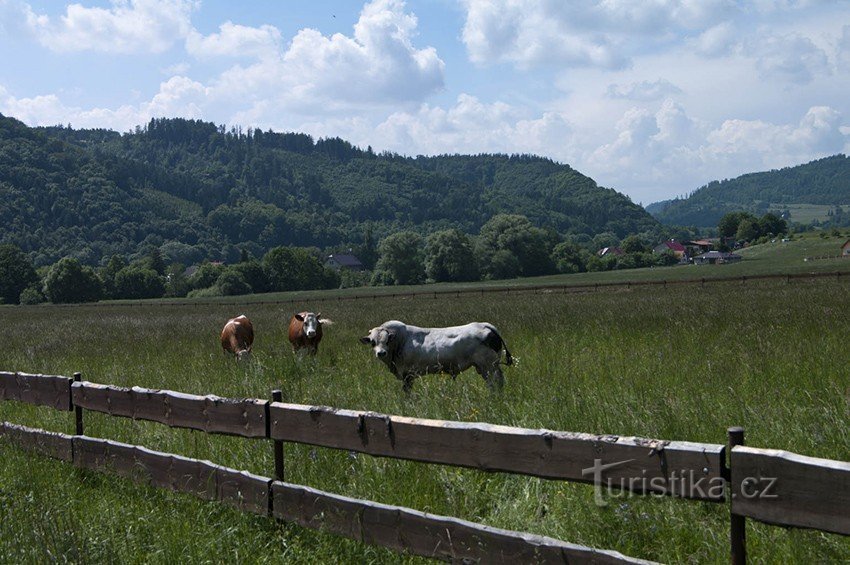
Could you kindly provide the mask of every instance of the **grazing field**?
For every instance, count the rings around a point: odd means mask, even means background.
[[[784,209],[790,211],[790,221],[797,222],[803,224],[808,224],[813,221],[829,221],[832,217],[828,214],[837,207],[833,205],[803,204],[781,204],[773,203],[769,205],[770,211],[779,215]]]
[[[208,303],[186,308],[157,304],[0,308],[4,339],[0,369],[69,375],[78,370],[90,381],[237,397],[269,397],[272,388],[282,388],[285,401],[414,416],[573,431],[724,443],[727,426],[744,425],[749,446],[784,449],[811,456],[850,460],[850,277],[815,281],[724,283],[663,288],[645,287],[582,293],[527,293],[307,302],[296,309],[317,309],[336,323],[326,329],[317,359],[295,360],[286,341],[286,325],[293,308],[245,303],[242,308]],[[139,486],[119,478],[80,471],[65,464],[28,455],[0,444],[0,555],[9,562],[57,561],[176,562],[400,562],[397,554],[328,535],[240,513],[220,505]],[[597,508],[591,486],[369,457],[308,446],[286,445],[287,480],[328,491],[534,533],[665,562],[727,562],[728,506],[652,496],[620,496]],[[424,326],[452,325],[477,320],[495,323],[519,362],[506,370],[506,388],[494,395],[472,370],[453,379],[433,374],[417,380],[410,396],[357,339],[373,326],[393,318]],[[271,443],[205,434],[87,413],[85,433],[198,458],[271,477],[274,467]],[[817,532],[779,528],[748,521],[748,551],[754,562],[850,561],[850,538]],[[222,355],[217,337],[224,321],[242,312],[253,321],[256,333],[253,362],[240,365]],[[0,405],[2,420],[72,433],[72,415],[7,402]]]

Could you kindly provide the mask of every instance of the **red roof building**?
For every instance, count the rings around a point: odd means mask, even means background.
[[[674,240],[670,240],[660,244],[653,249],[653,253],[663,253],[667,251],[671,251],[680,259],[684,257],[686,253],[686,249],[683,244]]]

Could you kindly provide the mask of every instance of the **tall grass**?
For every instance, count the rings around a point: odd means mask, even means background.
[[[89,381],[236,397],[268,398],[272,388],[281,388],[287,401],[431,418],[487,422],[525,427],[723,443],[728,425],[745,426],[748,445],[781,449],[824,458],[850,460],[849,282],[826,280],[629,289],[566,295],[557,293],[315,302],[297,307],[318,309],[337,323],[327,329],[317,359],[294,358],[284,336],[290,311],[248,303],[241,309],[211,304],[194,307],[118,306],[0,308],[0,323],[6,330],[0,369],[62,374],[81,371]],[[231,560],[266,562],[349,561],[399,562],[399,555],[336,537],[241,514],[226,507],[131,484],[121,479],[79,471],[63,464],[23,454],[0,444],[1,554],[16,562],[39,561],[61,554],[65,560],[191,562]],[[726,562],[728,509],[723,505],[654,497],[622,497],[596,508],[590,486],[378,458],[307,446],[287,445],[287,480],[338,493],[540,534],[660,561]],[[519,362],[507,372],[505,392],[494,395],[472,370],[454,380],[437,374],[418,379],[410,396],[356,338],[389,318],[427,326],[451,325],[476,320],[496,323]],[[274,467],[268,442],[221,437],[86,412],[86,433],[219,463],[269,476]],[[850,540],[839,536],[750,524],[748,543],[754,561],[850,560]],[[239,366],[221,353],[216,337],[225,320],[241,312],[253,320],[257,335],[253,363]],[[0,418],[71,433],[70,415],[6,402],[0,406]]]

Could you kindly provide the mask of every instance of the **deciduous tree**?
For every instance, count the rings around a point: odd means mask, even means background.
[[[63,258],[51,267],[45,279],[44,286],[44,293],[49,300],[54,303],[66,303],[93,302],[100,299],[103,291],[101,281],[90,267],[81,265],[78,260],[71,258]]]
[[[29,286],[39,281],[33,266],[23,251],[15,245],[3,243],[0,247],[0,302],[10,304],[18,304],[21,293]]]
[[[407,231],[401,231],[382,239],[378,247],[379,259],[375,269],[379,271],[386,271],[397,285],[422,283],[425,279],[425,273],[423,263],[423,239],[418,233]]]
[[[468,236],[456,229],[450,229],[432,233],[426,238],[425,253],[425,271],[428,278],[437,282],[473,281],[479,279],[479,273],[474,254],[472,242]]]

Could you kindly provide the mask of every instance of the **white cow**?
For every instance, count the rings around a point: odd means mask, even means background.
[[[446,372],[454,377],[473,365],[492,389],[501,389],[504,383],[504,377],[500,367],[501,361],[501,349],[505,349],[505,365],[511,365],[513,361],[511,354],[497,330],[492,324],[479,322],[447,328],[423,328],[392,320],[372,329],[367,336],[360,338],[361,343],[371,345],[375,354],[403,384],[404,391],[409,391],[415,378],[423,374]]]

